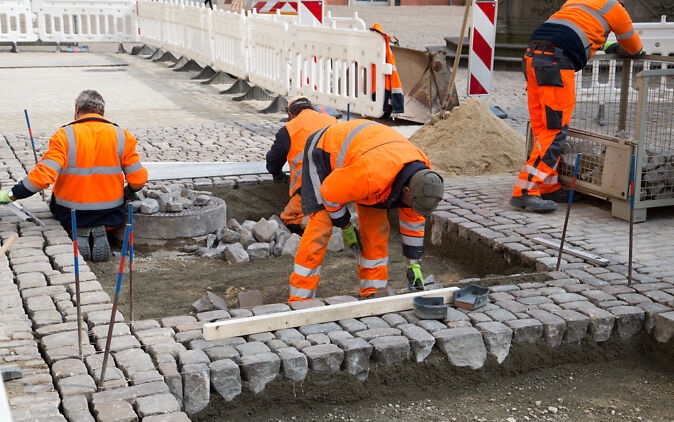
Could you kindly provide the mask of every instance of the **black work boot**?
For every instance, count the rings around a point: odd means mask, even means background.
[[[528,209],[532,211],[541,213],[552,212],[557,209],[557,205],[554,201],[550,200],[546,200],[538,196],[533,195],[529,195],[523,191],[523,195],[520,197],[511,197],[510,201],[510,205],[519,208],[524,209]]]
[[[76,228],[77,237],[78,249],[79,254],[83,259],[87,261],[91,259],[90,236],[90,228]]]
[[[92,261],[97,262],[103,262],[108,261],[111,251],[107,236],[106,230],[104,226],[96,226],[91,229],[91,234],[93,239],[92,244],[91,253],[91,257]]]
[[[559,203],[567,203],[569,199],[569,191],[561,188],[555,191],[545,194],[541,194],[541,199],[553,201]]]

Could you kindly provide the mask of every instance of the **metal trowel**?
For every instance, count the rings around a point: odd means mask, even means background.
[[[8,203],[2,204],[8,207],[10,211],[11,211],[23,221],[31,221],[37,225],[44,227],[46,225],[32,213],[18,204],[11,202],[13,203]]]

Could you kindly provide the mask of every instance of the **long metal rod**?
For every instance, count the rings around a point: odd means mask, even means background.
[[[631,286],[632,276],[633,250],[633,237],[634,215],[634,205],[635,187],[636,159],[636,155],[632,155],[631,159],[630,178],[629,190],[630,200],[629,227],[629,241],[628,264],[628,286]]]
[[[130,227],[129,246],[129,292],[130,314],[131,322],[134,322],[133,280],[134,260],[134,250],[133,231],[134,227],[133,218],[133,207],[130,203],[128,207],[129,223]]]
[[[446,111],[449,107],[450,102],[452,96],[455,91],[453,88],[456,80],[456,76],[458,69],[465,33],[469,12],[473,3],[473,0],[468,0],[465,5],[464,14],[461,29],[454,60],[452,72],[450,76],[450,80],[448,86],[446,99],[445,103],[443,107]]]
[[[78,337],[79,355],[81,360],[83,360],[82,322],[80,291],[79,266],[79,255],[77,233],[77,229],[76,210],[72,209],[71,212],[71,226],[73,246],[74,268],[76,295],[76,305],[77,321]]]
[[[27,109],[24,109],[24,112],[27,125],[33,153],[35,162],[35,164],[38,164],[38,159],[35,146],[32,130],[29,119]],[[43,190],[40,191],[43,202],[45,199],[45,194]]]
[[[562,233],[559,250],[558,257],[556,265],[556,272],[560,269],[563,250],[571,208],[575,189],[575,185],[580,164],[582,154],[578,153],[576,157],[575,165],[572,179],[569,194],[568,202],[566,212],[565,220]]]
[[[103,388],[103,383],[104,383],[108,357],[110,349],[111,340],[116,312],[117,308],[119,295],[121,288],[124,265],[127,253],[128,244],[130,233],[130,225],[126,224],[122,250],[115,292],[107,336],[106,343],[99,382],[99,390]]]

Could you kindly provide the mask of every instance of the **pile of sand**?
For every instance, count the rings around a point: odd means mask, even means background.
[[[483,101],[470,97],[459,106],[441,116],[435,116],[410,137],[411,141],[424,151],[429,158],[434,169],[443,175],[450,176],[460,175],[465,176],[506,173],[520,170],[525,160],[525,137],[495,115]]]

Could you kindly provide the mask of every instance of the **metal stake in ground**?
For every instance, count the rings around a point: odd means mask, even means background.
[[[133,206],[129,203],[128,209],[129,223],[130,227],[129,244],[129,292],[130,314],[131,322],[134,323],[134,312],[133,289],[133,281],[134,259],[133,227]]]
[[[632,155],[631,160],[630,176],[629,189],[630,207],[629,220],[629,242],[628,265],[628,286],[631,287],[632,275],[633,247],[633,237],[634,215],[634,207],[635,185],[636,155]]]
[[[36,164],[38,163],[38,159],[35,146],[31,127],[27,111],[28,110],[24,109],[24,112],[27,125],[31,143],[31,145],[34,157],[35,163]],[[45,200],[45,194],[43,190],[41,190],[41,195],[43,200]]]
[[[444,110],[449,110],[450,104],[452,104],[451,99],[452,93],[454,92],[453,88],[456,80],[456,74],[458,70],[461,53],[470,9],[471,9],[474,0],[468,0],[464,6],[464,14],[462,23],[461,30],[458,42],[451,75],[450,76],[450,81],[448,84],[447,93],[448,93],[443,106]]]
[[[127,254],[129,237],[131,228],[130,224],[126,224],[122,250],[120,258],[120,262],[114,298],[108,330],[105,349],[99,382],[99,390],[103,388],[103,384],[105,379],[105,374],[110,347],[116,311],[117,309],[119,295],[121,288],[125,259]]]
[[[575,185],[579,168],[580,167],[581,153],[578,153],[576,157],[575,165],[572,179],[570,188],[565,220],[562,233],[560,244],[558,257],[556,267],[556,271],[559,271],[561,263],[561,261],[567,228],[575,189]]]
[[[80,291],[79,268],[78,256],[79,256],[77,233],[76,211],[73,209],[71,212],[71,226],[73,246],[74,266],[76,293],[76,305],[77,321],[78,337],[79,355],[81,360],[83,360],[82,339],[82,325],[81,308]]]

